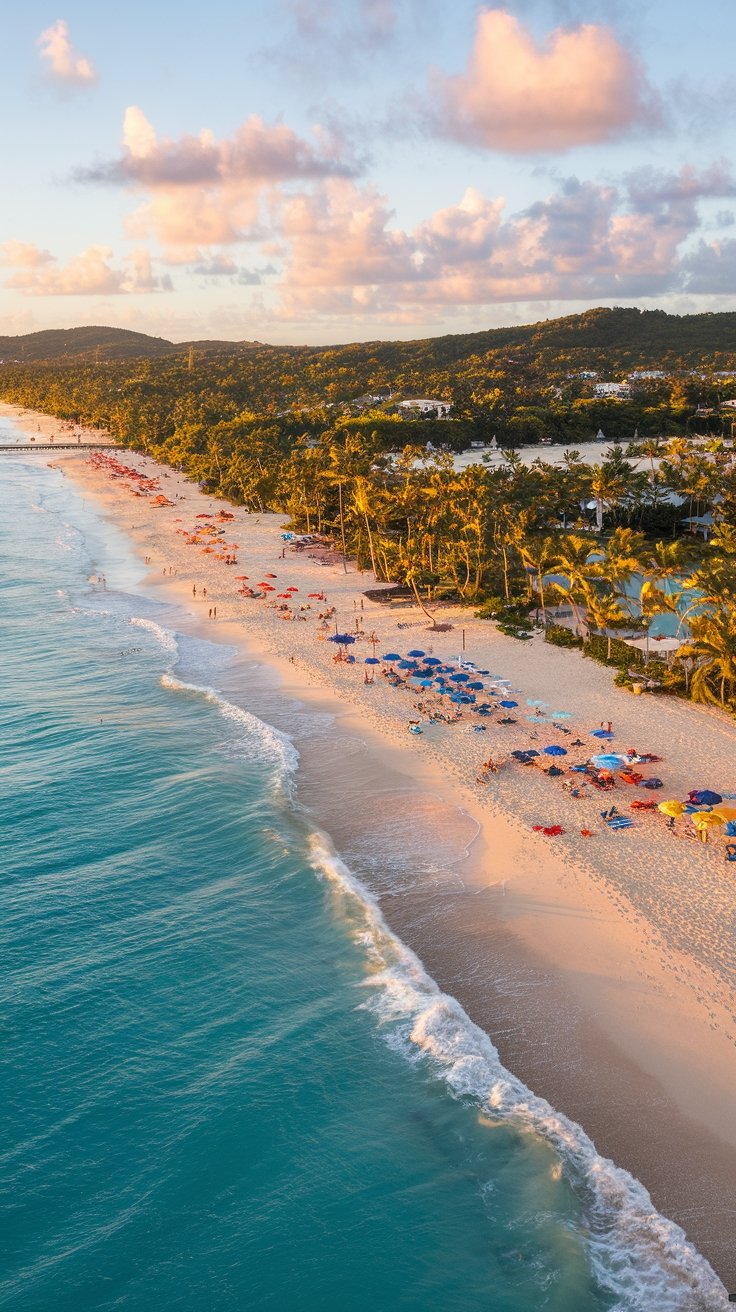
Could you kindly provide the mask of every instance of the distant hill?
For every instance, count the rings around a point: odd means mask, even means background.
[[[169,354],[177,348],[167,340],[124,329],[93,326],[66,329],[47,330],[19,336],[0,336],[0,359],[25,363],[44,361],[62,361],[66,359],[83,359],[92,361],[121,360],[145,357],[151,358]]]
[[[634,308],[595,308],[583,313],[531,324],[405,341],[367,341],[335,346],[272,346],[256,341],[231,342],[216,340],[177,343],[124,329],[96,326],[51,330],[13,337],[0,337],[0,359],[25,363],[82,360],[90,364],[186,354],[191,347],[197,356],[233,356],[263,352],[292,359],[298,363],[317,363],[322,356],[355,367],[372,365],[389,369],[408,365],[438,370],[472,359],[505,351],[518,358],[527,355],[539,361],[562,354],[579,363],[587,359],[602,364],[614,359],[619,366],[674,364],[677,360],[692,364],[710,357],[732,357],[736,362],[736,312],[676,316],[659,310],[641,311]]]

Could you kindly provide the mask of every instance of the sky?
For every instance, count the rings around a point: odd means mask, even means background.
[[[680,313],[734,308],[736,289],[736,6],[720,0],[509,0],[501,7],[464,0],[193,0],[128,0],[123,7],[62,0],[60,10],[29,0],[4,12],[0,131],[4,175],[0,211],[0,334],[97,323],[130,328],[178,341],[203,338],[320,344],[387,338],[405,339],[543,320],[598,305],[631,305]]]

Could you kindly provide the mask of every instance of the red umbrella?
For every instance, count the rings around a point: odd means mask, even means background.
[[[290,593],[286,592],[282,593],[276,595],[280,599],[291,600]]]
[[[273,579],[277,578],[276,574],[270,573],[266,574],[266,578]]]
[[[315,599],[324,600],[324,594],[317,592],[312,592],[308,594],[309,599]]]
[[[241,581],[247,581],[249,576],[235,576],[236,580]]]
[[[292,586],[288,588],[287,587],[287,592],[290,593],[296,593],[300,590],[296,587]]]

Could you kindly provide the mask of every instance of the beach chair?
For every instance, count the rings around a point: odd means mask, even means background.
[[[630,817],[619,815],[607,820],[606,821],[607,826],[612,829],[622,829],[632,827],[634,822]]]

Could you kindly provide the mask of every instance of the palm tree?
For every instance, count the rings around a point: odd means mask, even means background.
[[[733,704],[736,694],[736,611],[722,609],[702,613],[691,620],[692,637],[680,648],[678,656],[692,659],[696,662],[690,681],[690,691],[694,700],[717,705],[725,709],[727,704]]]
[[[545,600],[545,576],[550,573],[558,566],[560,559],[559,545],[556,540],[550,537],[540,539],[526,540],[519,543],[518,549],[525,567],[529,572],[530,592],[531,588],[532,575],[536,573],[536,586],[542,613],[543,622],[546,626],[547,620]]]
[[[591,545],[589,540],[574,534],[568,534],[563,537],[560,542],[557,564],[562,580],[557,579],[549,585],[549,590],[570,603],[578,629],[587,628],[587,623],[583,614],[595,600],[594,580],[600,573],[600,566],[590,560]]]

